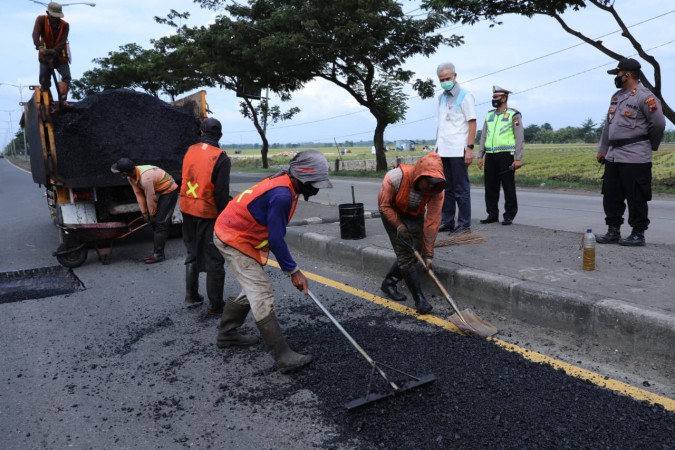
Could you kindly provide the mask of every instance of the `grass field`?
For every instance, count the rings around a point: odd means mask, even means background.
[[[543,183],[546,187],[591,190],[599,190],[603,170],[595,160],[596,146],[592,144],[553,144],[549,145],[527,145],[523,157],[523,167],[518,170],[516,177],[518,186],[539,186]],[[654,152],[653,175],[653,191],[660,193],[675,194],[675,145],[662,145],[660,151]],[[227,151],[233,159],[233,166],[237,169],[261,170],[260,150],[249,149],[235,156],[232,151]],[[345,155],[338,155],[337,149],[319,148],[331,162],[338,158],[353,160],[374,158],[369,147],[354,147]],[[268,157],[271,168],[286,165],[295,153],[309,148],[270,150]],[[471,183],[482,184],[483,180],[482,173],[474,162],[469,169]],[[383,172],[351,172],[343,171],[332,175],[383,177]],[[407,152],[392,152],[387,153],[388,158],[398,155],[404,156],[423,155],[423,151]]]

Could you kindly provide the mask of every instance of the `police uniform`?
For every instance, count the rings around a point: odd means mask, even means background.
[[[605,167],[602,186],[603,202],[606,223],[610,228],[607,235],[599,237],[598,242],[603,243],[617,242],[623,245],[644,245],[644,233],[649,224],[647,202],[651,200],[652,194],[651,182],[652,152],[657,150],[663,137],[665,128],[665,119],[659,99],[639,81],[633,88],[619,90],[612,95],[598,149],[598,157],[604,156]],[[616,75],[622,71],[640,71],[640,64],[632,58],[621,61],[616,69],[607,72]],[[619,228],[623,223],[623,216],[628,202],[628,223],[634,230],[627,239],[620,239]]]
[[[479,159],[485,158],[484,169],[485,201],[488,217],[480,222],[482,223],[498,222],[499,212],[498,204],[500,195],[500,186],[504,191],[504,225],[510,225],[517,213],[518,207],[516,194],[514,160],[521,161],[524,148],[524,131],[521,113],[515,109],[507,107],[504,111],[490,110],[487,115],[483,126],[478,154]],[[494,85],[492,94],[509,96],[510,91]]]

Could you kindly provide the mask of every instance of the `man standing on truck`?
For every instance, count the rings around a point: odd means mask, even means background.
[[[206,272],[206,287],[210,305],[207,311],[208,316],[218,316],[222,313],[224,304],[223,295],[225,276],[224,259],[213,243],[214,225],[217,217],[225,208],[229,201],[229,190],[231,163],[229,156],[219,147],[219,140],[222,136],[222,125],[216,118],[207,118],[200,125],[200,142],[189,147],[184,157],[182,168],[182,181],[179,200],[179,205],[183,218],[183,238],[187,253],[185,262],[186,270],[186,285],[185,304],[189,308],[203,304],[203,298],[198,291],[199,272]]]
[[[38,57],[40,65],[39,82],[42,90],[49,91],[51,86],[51,77],[53,69],[58,71],[62,79],[57,88],[60,100],[67,106],[66,102],[71,76],[69,64],[70,58],[68,51],[69,24],[63,18],[62,6],[55,2],[50,2],[47,6],[46,15],[37,16],[32,35],[34,46],[38,52]]]
[[[306,201],[321,189],[333,187],[328,175],[328,162],[323,154],[313,149],[296,154],[291,161],[289,168],[278,173],[245,190],[228,204],[227,208],[217,218],[215,229],[215,245],[224,256],[242,288],[241,293],[233,300],[228,299],[221,317],[216,345],[221,348],[253,345],[258,338],[241,334],[237,330],[245,321],[250,310],[253,315],[256,325],[280,371],[286,373],[302,368],[312,361],[312,356],[297,353],[289,348],[274,312],[274,295],[271,282],[264,269],[270,251],[274,254],[283,272],[287,274],[295,287],[306,294],[308,290],[308,281],[294,260],[284,239],[286,228],[294,213],[301,193]]]
[[[122,173],[128,180],[133,190],[146,223],[150,223],[154,231],[154,250],[153,255],[144,258],[143,261],[147,264],[159,263],[165,259],[164,249],[172,221],[172,217],[178,197],[177,186],[171,175],[156,166],[148,165],[142,165],[136,166],[129,158],[122,158],[112,165],[111,170],[115,173]]]

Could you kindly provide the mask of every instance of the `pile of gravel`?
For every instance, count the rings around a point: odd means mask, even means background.
[[[110,173],[110,166],[121,157],[129,157],[137,164],[147,164],[159,166],[176,177],[180,177],[182,159],[188,147],[199,140],[199,120],[188,110],[172,106],[150,95],[128,89],[113,89],[89,96],[69,108],[53,115],[54,134],[58,158],[58,176],[65,181],[76,179],[91,186],[102,186],[120,183],[120,177]]]

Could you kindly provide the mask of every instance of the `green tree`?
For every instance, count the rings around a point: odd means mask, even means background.
[[[587,118],[580,126],[580,134],[585,143],[592,143],[597,142],[598,134],[598,127],[595,123],[591,118]]]
[[[259,61],[264,62],[263,69],[282,79],[322,78],[342,88],[373,115],[376,121],[373,139],[376,149],[377,170],[386,170],[387,166],[384,151],[384,132],[387,125],[398,122],[405,117],[408,97],[402,88],[411,83],[423,99],[434,95],[434,85],[432,80],[413,79],[415,73],[402,67],[406,60],[415,55],[430,56],[442,44],[459,45],[462,39],[457,36],[446,38],[436,32],[445,22],[443,15],[431,12],[422,17],[415,17],[404,14],[400,3],[392,0],[346,0],[328,3],[324,0],[252,0],[246,5],[228,3],[224,8],[235,23],[230,23],[231,27],[241,31],[237,38],[246,43],[241,48],[254,51]],[[215,9],[221,8],[227,2],[214,0],[196,0],[204,6]]]
[[[532,143],[536,141],[536,137],[540,130],[541,130],[540,126],[535,124],[532,124],[524,128],[524,141],[527,143]]]
[[[551,17],[568,33],[576,37],[610,57],[618,61],[627,57],[618,51],[612,50],[604,44],[602,40],[587,36],[595,30],[591,29],[586,33],[582,32],[573,28],[562,18],[562,14],[568,10],[579,12],[583,8],[590,6],[597,8],[609,14],[621,30],[621,36],[625,38],[641,58],[652,66],[653,72],[653,84],[642,72],[641,79],[644,85],[661,100],[665,116],[675,124],[675,112],[668,104],[662,93],[662,77],[660,65],[656,59],[646,51],[630,30],[614,6],[616,0],[480,0],[423,0],[423,6],[433,11],[444,12],[451,21],[466,24],[473,24],[481,20],[490,20],[494,26],[500,24],[499,17],[508,14],[519,14],[530,18],[536,15]]]

